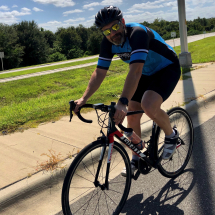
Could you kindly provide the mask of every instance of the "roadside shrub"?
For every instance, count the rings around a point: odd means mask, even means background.
[[[59,52],[56,52],[50,55],[49,56],[48,61],[51,62],[55,62],[60,61],[67,60],[66,56],[63,54]]]

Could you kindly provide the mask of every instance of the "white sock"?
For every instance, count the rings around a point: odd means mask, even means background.
[[[175,133],[173,129],[172,131],[174,132],[172,134],[167,136],[168,135],[164,136],[167,138],[171,138],[175,136]]]

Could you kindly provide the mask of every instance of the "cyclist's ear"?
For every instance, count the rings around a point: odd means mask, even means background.
[[[122,20],[121,20],[123,24],[124,25],[125,25],[125,21],[123,17]]]

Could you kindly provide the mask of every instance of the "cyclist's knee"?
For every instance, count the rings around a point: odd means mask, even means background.
[[[155,119],[159,110],[160,110],[160,106],[155,106],[155,105],[151,103],[151,104],[149,103],[145,104],[147,103],[143,104],[145,103],[142,104],[142,109],[143,109],[146,115],[152,119]]]

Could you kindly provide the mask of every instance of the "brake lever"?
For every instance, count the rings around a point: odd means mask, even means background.
[[[83,108],[93,108],[93,105],[91,104],[86,104],[81,107],[79,107],[79,110],[76,114],[80,120],[86,123],[92,123],[92,120],[88,120],[83,118],[80,113],[80,110]],[[72,110],[73,112],[76,106],[76,102],[75,104],[74,100],[72,100],[69,102],[70,106],[70,121],[69,121],[70,123],[73,117],[73,115]]]
[[[76,103],[75,105],[74,100],[72,100],[69,102],[70,106],[70,120],[69,121],[70,123],[73,117],[73,115],[72,110],[73,112],[76,106]]]

